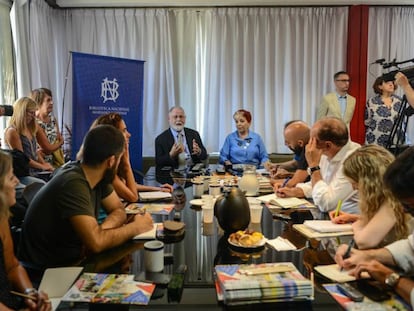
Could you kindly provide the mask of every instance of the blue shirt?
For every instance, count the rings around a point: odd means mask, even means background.
[[[223,146],[220,152],[219,164],[224,164],[224,162],[228,160],[233,164],[253,164],[257,167],[269,160],[267,152],[263,142],[260,136],[250,130],[248,136],[244,139],[239,138],[237,130],[227,136]]]

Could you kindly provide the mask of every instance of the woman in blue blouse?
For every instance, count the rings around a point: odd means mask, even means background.
[[[220,156],[219,163],[224,165],[241,164],[253,164],[257,167],[262,167],[265,163],[269,161],[268,155],[265,147],[260,135],[257,134],[249,130],[251,123],[251,112],[241,109],[234,113],[233,118],[235,122],[237,130],[227,136],[223,146],[220,152]]]

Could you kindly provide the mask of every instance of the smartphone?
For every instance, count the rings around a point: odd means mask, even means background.
[[[171,275],[159,272],[140,272],[134,279],[135,281],[151,283],[163,285],[167,285],[169,283],[171,279]]]
[[[374,280],[368,279],[361,279],[357,280],[357,287],[360,292],[365,296],[374,301],[383,301],[391,298],[390,294],[388,293],[386,288],[379,282]]]

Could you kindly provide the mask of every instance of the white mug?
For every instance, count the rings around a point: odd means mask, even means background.
[[[156,240],[152,240],[154,241],[149,241],[145,243],[144,244],[144,259],[145,271],[148,272],[159,272],[163,271],[164,267],[164,243],[160,241]]]

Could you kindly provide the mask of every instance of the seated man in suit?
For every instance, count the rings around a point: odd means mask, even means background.
[[[305,154],[308,165],[307,171],[311,180],[306,183],[299,183],[293,188],[284,187],[277,189],[278,195],[284,197],[301,197],[312,198],[315,204],[321,211],[326,212],[330,211],[336,208],[338,201],[342,199],[342,211],[352,214],[359,214],[357,190],[354,190],[352,184],[344,175],[342,170],[344,160],[354,151],[361,146],[349,140],[347,127],[343,121],[337,118],[329,117],[325,117],[315,123],[311,130],[309,143],[306,145]]]
[[[318,109],[317,116],[317,120],[321,119],[321,118],[326,116],[331,117],[336,117],[343,120],[347,124],[348,129],[354,113],[355,108],[356,100],[353,96],[347,94],[349,88],[350,78],[348,74],[344,71],[340,71],[334,74],[334,79],[335,87],[336,91],[331,93],[326,94],[322,99],[322,101]]]
[[[79,162],[71,162],[61,167],[54,177],[35,195],[28,208],[23,224],[18,258],[37,272],[50,267],[68,266],[75,265],[92,253],[98,253],[102,251],[122,244],[139,234],[148,231],[154,227],[150,214],[136,215],[130,223],[126,224],[126,214],[122,203],[113,188],[112,183],[125,147],[125,139],[121,131],[110,125],[101,125],[92,129],[87,133],[83,143],[83,159]],[[109,214],[102,224],[98,224],[96,217],[101,206]]]
[[[371,277],[393,289],[406,301],[411,303],[414,307],[414,280],[406,275],[413,275],[414,271],[414,231],[408,238],[397,241],[382,248],[363,250],[351,249],[349,258],[344,258],[344,255],[348,248],[345,244],[339,247],[335,256],[335,261],[342,267],[350,271],[350,274],[359,277],[361,273],[365,271],[369,273]],[[389,165],[384,175],[384,185],[389,188],[393,194],[404,206],[405,211],[414,216],[414,147],[410,147],[398,156],[394,162]],[[395,269],[403,271],[403,276],[396,272]]]
[[[176,106],[170,109],[168,118],[170,127],[155,138],[155,159],[157,167],[161,168],[169,166],[175,168],[179,167],[179,164],[190,165],[199,163],[207,158],[207,152],[202,143],[199,133],[192,129],[184,127],[185,125],[186,117],[184,109]]]

